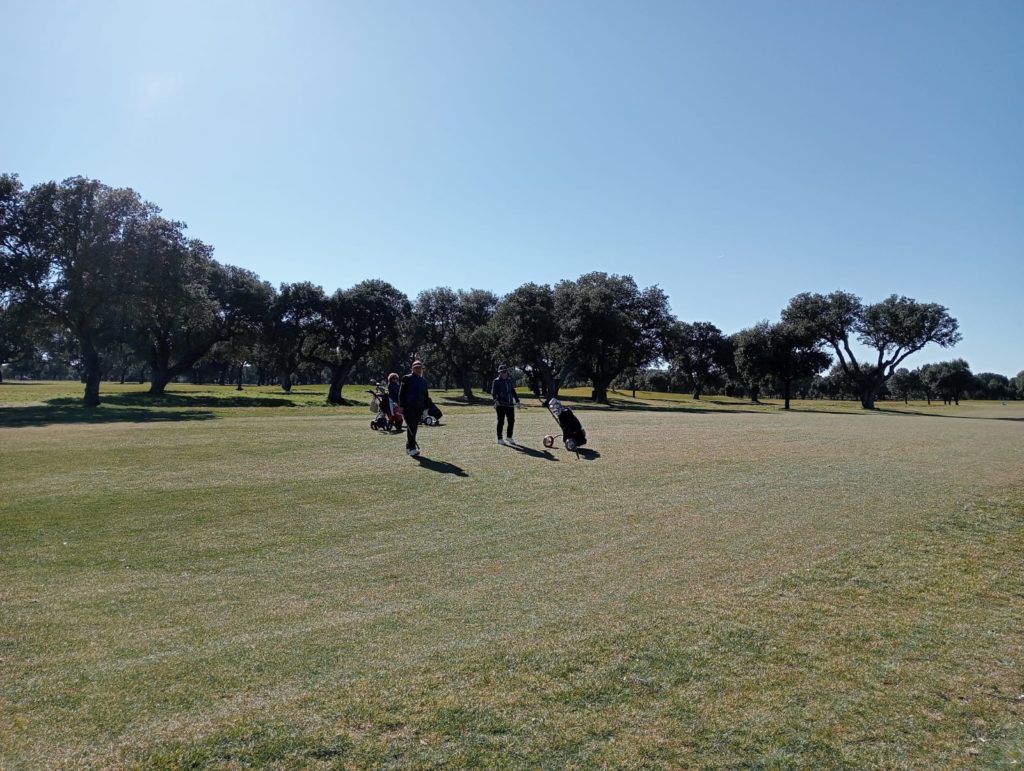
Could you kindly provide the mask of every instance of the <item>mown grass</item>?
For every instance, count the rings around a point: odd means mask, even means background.
[[[175,387],[164,405],[148,406],[126,387],[125,400],[90,411],[59,402],[62,386],[0,386],[0,561],[0,767],[722,767],[1013,767],[1024,763],[1024,565],[1023,408],[997,405],[909,406],[903,414],[871,414],[822,403],[794,403],[794,412],[724,400],[614,395],[616,407],[579,410],[595,453],[583,459],[539,442],[555,425],[541,408],[521,412],[516,433],[523,451],[494,445],[492,411],[443,398],[444,426],[421,429],[424,463],[404,456],[402,438],[369,431],[366,406],[324,407],[322,391],[278,397],[269,389],[246,389],[247,406],[232,389]],[[206,418],[145,418],[196,412]]]

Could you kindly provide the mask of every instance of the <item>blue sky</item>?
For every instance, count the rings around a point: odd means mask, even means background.
[[[78,0],[0,0],[0,28],[5,30],[5,76],[0,87],[0,170],[19,174],[26,185],[79,174],[135,189],[216,249],[218,260],[250,268],[274,284],[311,279],[331,291],[371,277],[383,277],[411,296],[441,285],[507,292],[527,281],[552,283],[593,270],[633,275],[640,286],[660,285],[681,320],[708,320],[730,333],[777,314],[797,292],[844,289],[873,302],[893,293],[944,304],[960,321],[965,341],[950,351],[931,346],[907,361],[910,366],[960,355],[977,371],[1014,374],[1024,368],[1024,44],[1024,4],[1020,0],[645,2],[564,1],[354,2],[299,0]]]

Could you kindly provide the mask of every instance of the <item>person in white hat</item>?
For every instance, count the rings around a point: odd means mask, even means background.
[[[513,437],[515,418],[515,412],[514,407],[521,403],[515,391],[514,385],[510,378],[510,373],[507,365],[501,364],[498,368],[498,377],[494,379],[492,386],[492,396],[497,415],[497,444],[502,445],[516,445]],[[503,427],[507,420],[507,430],[506,439],[502,438]]]
[[[416,434],[421,415],[429,401],[428,382],[423,375],[424,369],[423,363],[417,359],[412,364],[410,373],[402,377],[399,392],[399,404],[402,408],[406,423],[407,437],[407,454],[414,457],[419,455],[420,451],[416,439]]]

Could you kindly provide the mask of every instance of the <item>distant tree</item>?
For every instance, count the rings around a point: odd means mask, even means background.
[[[496,312],[499,298],[488,290],[472,289],[467,291],[459,290],[454,334],[451,341],[451,360],[456,383],[462,390],[467,402],[473,402],[472,385],[476,375],[485,373],[490,376],[495,370],[496,347],[489,334],[494,330],[490,322]]]
[[[784,401],[784,409],[789,410],[794,383],[802,379],[810,379],[830,365],[831,357],[821,349],[819,339],[792,324],[762,322],[753,328],[739,333],[735,339],[737,365],[754,392],[753,400],[757,401],[757,384],[768,377],[778,384]]]
[[[1015,390],[1017,400],[1018,399],[1024,399],[1024,370],[1022,370],[1011,380],[1011,384]]]
[[[489,334],[494,343],[498,356],[509,363],[523,368],[531,377],[531,387],[537,392],[550,397],[557,396],[562,378],[569,373],[564,368],[561,324],[555,310],[554,292],[551,286],[526,283],[500,300],[491,321]]]
[[[0,382],[3,381],[2,365],[19,362],[31,356],[36,347],[33,338],[33,318],[30,309],[14,301],[4,292],[0,290]]]
[[[595,402],[608,403],[608,386],[623,370],[644,368],[661,356],[661,345],[671,321],[666,295],[657,286],[640,291],[632,277],[593,272],[582,276],[575,281],[562,281],[554,288],[555,307],[562,333],[563,356],[575,373],[593,384],[592,398]]]
[[[934,364],[929,363],[921,366],[912,372],[916,375],[920,386],[921,392],[925,397],[929,407],[933,398],[938,398],[938,381],[941,375],[941,368]]]
[[[855,398],[859,395],[859,388],[846,373],[837,361],[824,375],[817,376],[814,380],[811,391],[815,396],[832,400]]]
[[[732,337],[735,361],[740,378],[752,401],[758,403],[762,383],[768,375],[771,368],[771,323],[764,319],[753,327],[741,330]]]
[[[912,371],[906,368],[900,368],[895,371],[890,379],[889,386],[891,392],[895,395],[904,399],[905,404],[909,402],[909,398],[916,395],[924,390],[919,371],[915,370]]]
[[[273,295],[268,314],[264,320],[260,342],[266,351],[267,364],[275,373],[283,390],[288,393],[291,389],[293,379],[306,361],[302,352],[311,345],[311,340],[322,330],[322,314],[326,306],[327,298],[322,288],[309,282],[299,282],[291,284],[282,284],[278,292]]]
[[[487,324],[494,315],[499,300],[495,294],[484,290],[456,291],[445,286],[420,292],[413,306],[413,312],[406,335],[409,349],[418,351],[421,358],[429,359],[431,380],[441,379],[446,387],[454,380],[469,402],[474,399],[472,391],[473,377],[494,355],[494,351],[488,349],[490,342],[486,333]]]
[[[339,290],[323,301],[316,315],[316,333],[310,336],[304,345],[303,358],[328,370],[330,374],[329,403],[343,404],[342,388],[355,364],[384,344],[386,340],[396,335],[401,321],[410,314],[410,303],[404,294],[386,282],[374,279],[362,282],[347,290]]]
[[[804,293],[793,298],[783,313],[783,320],[827,343],[833,350],[842,369],[858,388],[862,407],[872,410],[879,392],[898,367],[907,357],[933,342],[943,347],[952,346],[961,339],[957,320],[950,316],[946,308],[937,304],[921,303],[909,298],[893,295],[879,303],[867,306],[853,294],[837,291],[827,295]],[[858,361],[851,348],[851,338],[877,351],[877,359],[874,363]]]
[[[726,375],[732,362],[732,345],[717,326],[709,322],[696,322],[692,323],[676,322],[667,337],[666,350],[671,369],[683,374],[688,380],[692,388],[694,399],[699,400],[705,389],[718,378]]]
[[[988,372],[982,372],[975,375],[976,386],[969,395],[971,398],[1003,400],[1014,397],[1014,390],[1010,380],[1007,376],[998,373]]]
[[[975,383],[975,379],[966,361],[962,359],[955,359],[950,361],[933,364],[928,371],[930,379],[934,383],[934,387],[946,404],[953,403],[958,404],[964,393]]]
[[[431,379],[435,381],[443,380],[447,386],[456,367],[455,363],[456,353],[454,347],[459,321],[459,294],[449,287],[438,287],[420,292],[413,303],[410,322],[412,333],[409,349],[417,351],[420,357],[429,362]]]

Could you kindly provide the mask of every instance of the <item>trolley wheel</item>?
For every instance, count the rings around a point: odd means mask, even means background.
[[[570,451],[575,451],[577,448],[576,442],[570,438],[564,440],[564,444],[566,449]]]
[[[376,422],[377,421],[371,421],[370,424],[370,428],[375,431],[379,430],[378,429],[378,426]]]
[[[429,426],[434,426],[437,424],[437,420],[432,416],[427,416],[423,421],[424,425]]]
[[[550,435],[546,435],[543,439],[543,444],[545,448],[549,448],[553,447],[554,443],[554,437]]]

